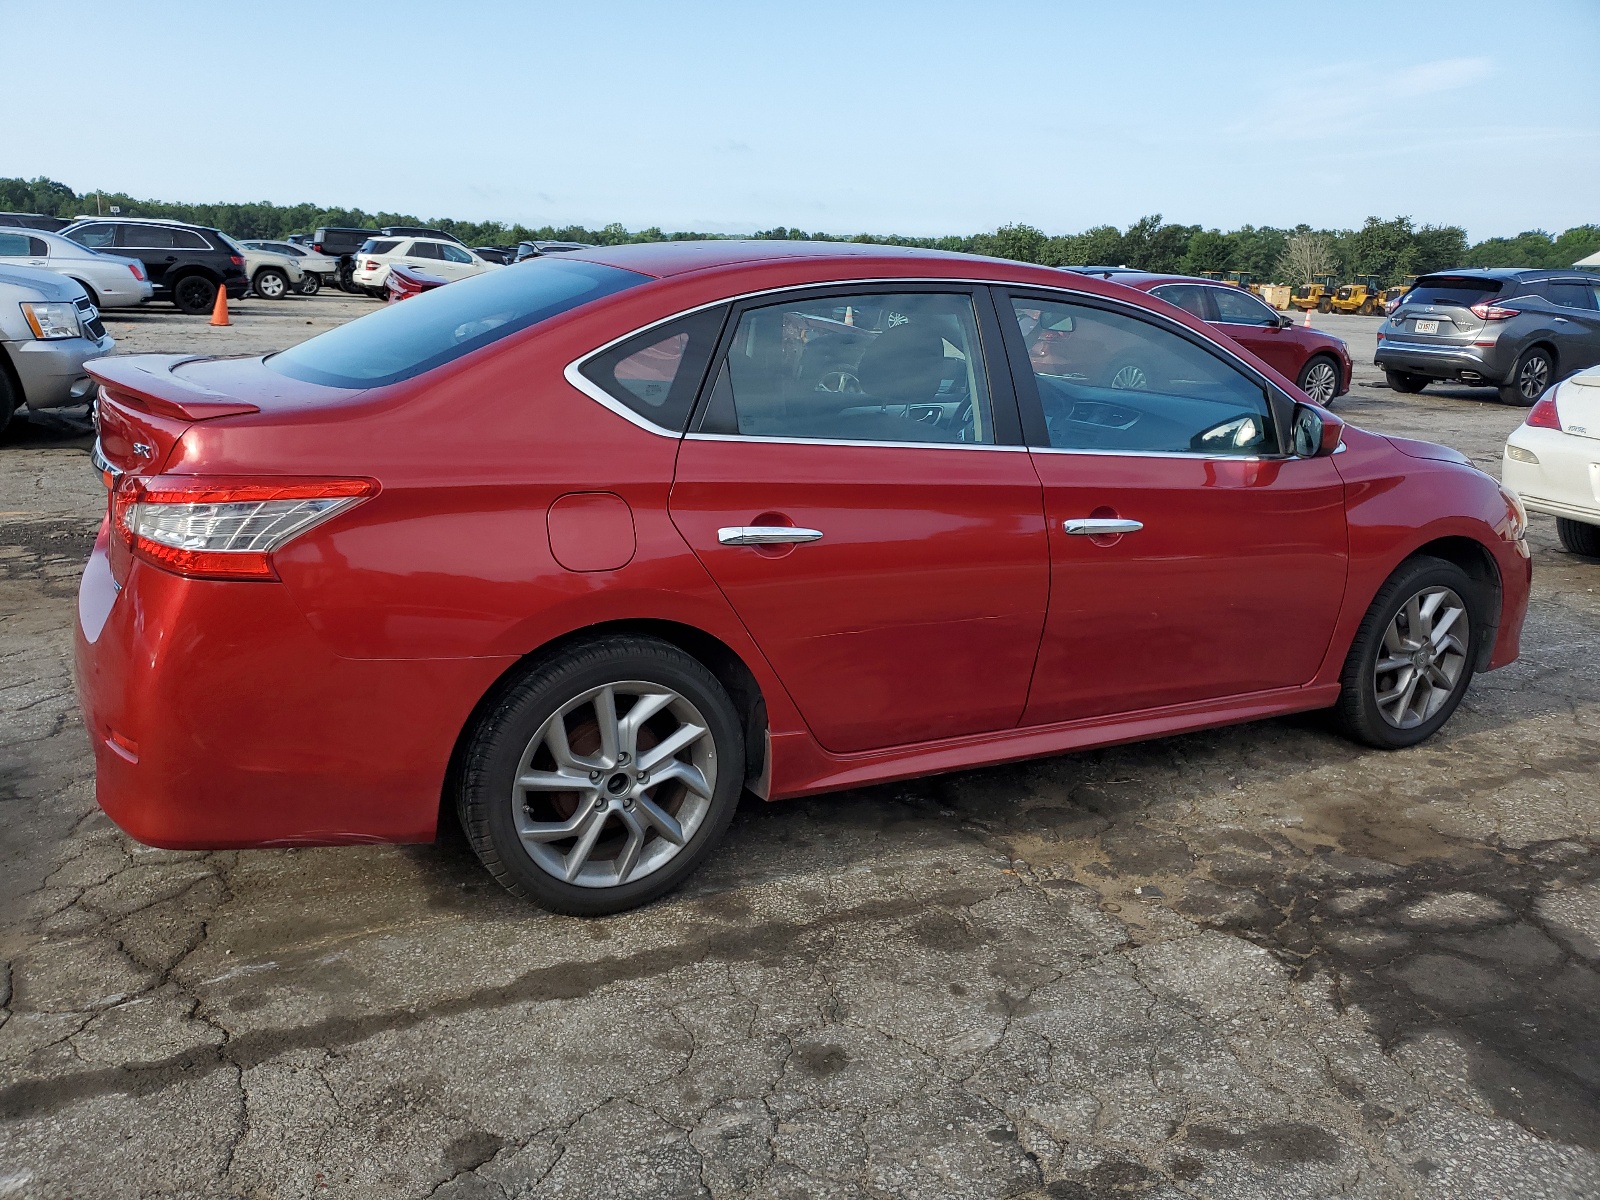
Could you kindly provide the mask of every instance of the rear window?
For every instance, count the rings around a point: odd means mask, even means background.
[[[591,301],[647,282],[650,277],[614,267],[568,259],[542,260],[514,270],[492,271],[442,287],[360,318],[268,358],[266,364],[283,375],[309,382],[343,388],[369,388],[387,385],[417,376],[502,338]]]
[[[1432,276],[1420,279],[1410,292],[1405,294],[1401,303],[1463,307],[1467,308],[1499,295],[1502,285],[1499,279],[1477,277]]]
[[[399,243],[399,239],[391,240],[369,239],[359,247],[358,253],[381,255],[390,253]]]

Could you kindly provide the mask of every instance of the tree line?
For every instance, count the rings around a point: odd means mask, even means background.
[[[1315,229],[1305,223],[1292,229],[1246,225],[1230,232],[1167,222],[1157,213],[1135,222],[1124,230],[1105,224],[1074,234],[1053,235],[1025,224],[1008,224],[992,232],[931,238],[814,232],[780,226],[753,234],[762,239],[848,241],[949,250],[1050,265],[1128,265],[1159,273],[1245,272],[1262,281],[1301,283],[1316,274],[1377,275],[1385,286],[1401,282],[1404,277],[1457,266],[1563,267],[1600,250],[1600,224],[1585,224],[1555,235],[1540,230],[1469,244],[1464,229],[1451,225],[1415,225],[1410,217],[1369,218],[1355,230]],[[0,178],[0,210],[33,212],[63,217],[120,209],[122,215],[169,218],[217,228],[237,238],[279,238],[325,226],[426,225],[449,232],[470,245],[508,245],[524,240],[563,240],[610,245],[657,241],[710,239],[731,236],[689,231],[665,232],[658,227],[630,231],[618,222],[594,229],[578,225],[533,227],[499,222],[465,222],[441,217],[423,221],[411,214],[269,203],[189,204],[138,199],[123,193],[74,192],[68,185],[41,177],[36,179]]]

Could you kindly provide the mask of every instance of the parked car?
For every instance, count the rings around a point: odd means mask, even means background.
[[[444,277],[397,263],[389,265],[385,285],[387,298],[390,302],[407,299],[445,285],[451,281]]]
[[[515,249],[495,246],[476,246],[471,248],[472,253],[485,260],[500,265],[510,265],[515,259]]]
[[[1087,265],[1085,266],[1069,266],[1064,269],[1083,274],[1100,276],[1108,279],[1114,276],[1126,274],[1139,275],[1146,274],[1142,269],[1125,266],[1101,266]]]
[[[561,241],[523,241],[518,243],[514,253],[514,261],[519,262],[551,253],[562,253],[595,248],[587,244]]]
[[[0,227],[27,228],[53,232],[59,231],[71,222],[67,219],[40,214],[6,212],[0,214]]]
[[[1353,367],[1346,343],[1335,336],[1296,324],[1291,318],[1278,312],[1241,287],[1191,277],[1117,273],[1110,277],[1117,283],[1153,294],[1213,325],[1278,370],[1317,403],[1326,405],[1350,391]]]
[[[486,261],[457,243],[419,237],[415,238],[376,238],[363,245],[358,255],[352,280],[356,286],[381,299],[388,299],[386,284],[390,265],[399,264],[421,269],[451,282],[493,269],[498,265]]]
[[[609,913],[662,895],[704,861],[746,789],[772,800],[1329,707],[1350,736],[1384,749],[1421,743],[1449,719],[1474,674],[1515,660],[1532,577],[1517,498],[1450,449],[1350,428],[1211,325],[1129,288],[1049,268],[880,246],[725,241],[624,246],[556,255],[433,290],[261,359],[136,356],[100,360],[100,446],[111,512],[81,582],[75,667],[102,807],[137,840],[175,848],[430,840],[453,809],[485,866],[509,889],[562,912]],[[1109,389],[1073,362],[1114,341],[1140,350],[1149,390]]]
[[[1556,517],[1557,533],[1563,545],[1574,554],[1600,558],[1600,368],[1587,368],[1547,391],[1530,410],[1524,423],[1509,436],[1503,453],[1502,480],[1517,492],[1527,509]]]
[[[44,269],[72,279],[80,285],[97,309],[134,307],[149,301],[154,291],[140,260],[90,250],[65,237],[40,230],[14,227],[0,230],[0,266],[20,266]]]
[[[451,242],[464,247],[463,242],[454,235],[435,228],[416,226],[393,225],[382,227],[379,231],[384,237],[422,237]]]
[[[244,257],[246,270],[251,282],[251,293],[264,299],[279,300],[300,289],[305,280],[305,273],[295,256],[255,249],[224,235],[227,242]]]
[[[247,249],[261,251],[285,256],[293,260],[303,273],[303,277],[297,289],[301,295],[317,295],[323,286],[337,282],[339,264],[337,259],[314,251],[308,246],[286,240],[278,241],[256,239],[241,242]]]
[[[64,228],[60,235],[91,249],[111,251],[125,257],[138,259],[143,265],[157,299],[168,299],[181,311],[192,314],[211,313],[219,286],[225,289],[229,299],[241,299],[250,288],[243,254],[228,242],[220,230],[173,221],[127,218],[86,218]]]
[[[354,268],[354,255],[367,240],[379,235],[379,231],[375,229],[340,227],[318,227],[310,237],[309,246],[318,253],[338,260],[338,282],[343,290],[354,293],[363,290],[353,283],[351,278]]]
[[[1553,382],[1600,362],[1600,279],[1569,270],[1519,269],[1470,269],[1423,275],[1401,298],[1379,328],[1375,363],[1384,368],[1390,387],[1402,393],[1419,393],[1428,383],[1444,380],[1497,388],[1503,403],[1526,407],[1534,404]]]
[[[35,411],[91,402],[94,384],[83,368],[87,361],[111,353],[116,343],[106,332],[96,309],[79,284],[52,271],[0,263],[0,429],[9,423],[16,411],[23,406]]]

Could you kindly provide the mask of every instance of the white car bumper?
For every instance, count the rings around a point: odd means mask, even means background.
[[[359,263],[352,273],[352,280],[356,285],[368,287],[381,287],[385,285],[390,265],[382,262],[373,268],[367,268]]]
[[[1505,485],[1517,492],[1528,510],[1600,525],[1600,438],[1573,435],[1558,430],[1521,426],[1510,435],[1503,459],[1502,478]],[[1515,451],[1536,461],[1513,455]]]

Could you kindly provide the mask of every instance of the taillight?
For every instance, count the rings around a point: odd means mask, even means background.
[[[364,265],[366,270],[374,270],[378,269],[379,265],[375,260],[367,260]]]
[[[230,262],[235,266],[243,267],[244,259],[238,255],[230,255]]]
[[[1488,321],[1506,320],[1519,315],[1518,310],[1501,307],[1487,301],[1471,306],[1470,311],[1481,319]]]
[[[128,265],[130,271],[136,280],[141,281],[145,281],[145,275],[140,264],[136,262],[130,262]]]
[[[1527,426],[1554,430],[1558,431],[1562,429],[1555,401],[1555,390],[1551,389],[1545,393],[1531,409],[1524,422]]]
[[[179,574],[199,578],[238,580],[276,580],[271,554],[312,527],[376,494],[379,486],[372,480],[292,477],[218,477],[167,475],[147,477],[120,476],[112,493],[113,527],[135,556]]]

